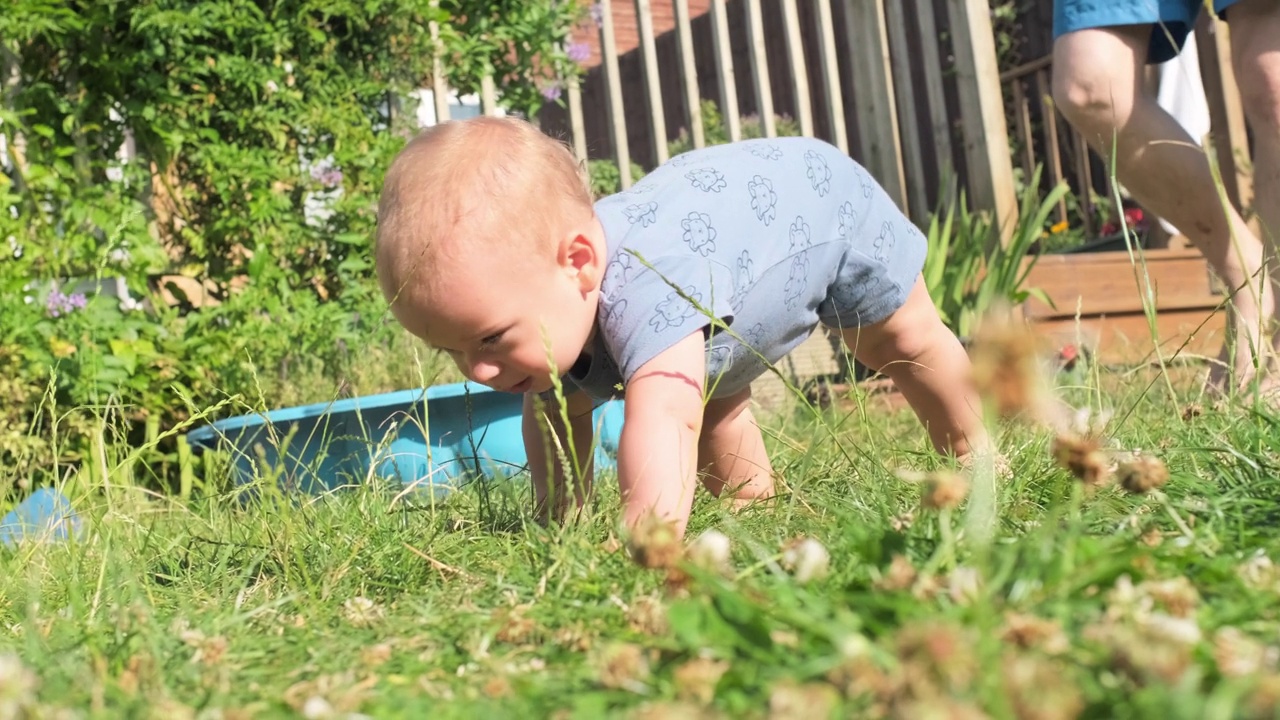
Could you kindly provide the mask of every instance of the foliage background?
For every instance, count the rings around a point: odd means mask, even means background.
[[[0,461],[45,466],[53,460],[47,438],[60,426],[67,460],[84,453],[83,431],[106,414],[120,415],[135,434],[161,432],[224,395],[257,389],[260,402],[297,402],[293,390],[319,375],[335,393],[359,393],[353,384],[392,385],[421,381],[405,339],[389,322],[373,283],[368,248],[381,173],[412,127],[416,104],[409,92],[429,85],[433,44],[427,23],[436,20],[449,83],[461,93],[474,92],[485,72],[493,73],[507,111],[531,116],[545,100],[544,88],[578,71],[563,44],[587,7],[560,0],[492,2],[400,0],[131,0],[124,2],[19,0],[1,12],[0,132],[10,160],[0,182],[0,288],[0,389],[10,400],[0,410]],[[100,292],[100,279],[122,278],[130,295]],[[132,147],[134,158],[122,160],[120,148]],[[165,278],[189,277],[180,289]],[[159,301],[163,290],[176,305]]]

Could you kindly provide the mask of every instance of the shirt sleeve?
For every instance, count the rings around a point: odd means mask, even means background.
[[[639,368],[692,333],[709,329],[716,318],[727,324],[732,320],[733,272],[713,257],[707,258],[686,255],[668,256],[651,259],[632,256],[628,277],[617,279],[600,300],[605,308],[600,327],[607,350],[617,363],[624,384],[628,383]]]

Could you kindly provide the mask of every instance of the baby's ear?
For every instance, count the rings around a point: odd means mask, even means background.
[[[603,249],[588,233],[574,232],[563,242],[560,255],[560,263],[563,268],[579,280],[583,290],[593,290],[600,284],[604,269],[604,256]]]

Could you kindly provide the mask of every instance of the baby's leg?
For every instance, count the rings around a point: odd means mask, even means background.
[[[771,497],[774,492],[772,467],[764,446],[762,434],[752,415],[749,404],[752,391],[748,388],[734,396],[710,400],[705,407],[698,451],[698,464],[703,473],[703,485],[718,498],[727,490],[739,505],[758,499]]]
[[[890,377],[925,426],[936,449],[940,452],[961,458],[988,445],[982,418],[981,404],[974,387],[969,357],[956,337],[941,320],[927,290],[923,277],[918,277],[905,303],[885,320],[871,325],[842,329],[844,341],[859,362]]]

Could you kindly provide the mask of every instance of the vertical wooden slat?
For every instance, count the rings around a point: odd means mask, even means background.
[[[954,168],[954,157],[951,138],[950,119],[946,103],[943,74],[943,67],[939,50],[940,40],[934,13],[934,3],[930,0],[916,4],[918,30],[922,39],[921,46],[921,62],[924,73],[929,123],[938,164],[933,170],[941,176],[949,174]]]
[[[688,0],[674,0],[673,10],[675,14],[677,38],[688,122],[694,148],[701,148],[705,146],[705,133],[702,120],[700,94],[694,52]]]
[[[757,98],[757,107],[765,137],[776,137],[776,128],[771,87],[760,0],[742,0],[746,5],[749,40],[749,63]]]
[[[432,68],[432,85],[435,120],[437,124],[450,120],[450,113],[448,99],[448,87],[441,57],[441,47],[439,41],[439,23],[433,20],[429,24],[429,31],[432,42],[433,53]],[[431,11],[436,11],[438,7],[438,0],[431,0],[430,7]]]
[[[481,88],[480,99],[482,112],[486,115],[491,116],[498,116],[498,110],[495,84],[491,71],[486,71],[481,78]]]
[[[848,97],[856,98],[855,107],[861,144],[862,162],[904,212],[910,211],[906,194],[896,106],[893,95],[892,74],[882,0],[844,0],[846,27],[854,53],[851,62],[853,86]]]
[[[1057,112],[1052,99],[1049,75],[1047,69],[1041,69],[1036,72],[1036,88],[1041,100],[1042,124],[1045,142],[1044,149],[1050,178],[1055,186],[1061,183],[1064,179],[1057,122]],[[1065,196],[1058,202],[1058,222],[1068,222],[1068,213]]]
[[[889,0],[884,5],[890,50],[892,77],[896,89],[897,115],[905,168],[905,180],[909,215],[918,225],[927,226],[930,209],[927,200],[927,189],[916,99],[913,83],[907,34],[907,22],[902,1]]]
[[[1075,150],[1075,156],[1074,160],[1077,177],[1077,195],[1080,199],[1082,220],[1086,238],[1095,239],[1095,226],[1093,214],[1093,192],[1090,153],[1089,147],[1082,134],[1073,130]]]
[[[618,64],[615,33],[613,25],[611,2],[600,2],[600,19],[601,51],[604,62],[604,79],[608,96],[608,113],[615,158],[619,168],[621,189],[628,189],[632,184],[630,156],[625,123],[625,116]]]
[[[664,163],[668,158],[668,144],[665,117],[657,58],[651,7],[651,0],[635,0],[635,5],[644,72],[646,93],[650,114],[651,135],[653,139],[655,157],[658,164]],[[607,0],[601,4],[609,4]]]
[[[1018,210],[993,33],[987,0],[947,0],[951,24],[956,78],[964,135],[969,194],[976,207],[994,210],[994,217],[1002,242],[1007,242],[1015,228]]]
[[[721,105],[720,109],[727,129],[730,141],[735,142],[741,139],[741,126],[738,103],[735,73],[729,33],[725,0],[712,0],[711,8],[715,54],[717,59],[717,75]]]
[[[1251,162],[1245,118],[1231,60],[1230,38],[1228,24],[1209,14],[1203,14],[1195,30],[1203,83],[1209,107],[1213,143],[1223,185],[1229,200],[1243,212],[1253,203],[1253,186],[1250,172]],[[1260,225],[1256,219],[1248,223],[1255,234],[1260,232]]]
[[[1011,81],[1015,110],[1017,114],[1016,127],[1018,138],[1023,147],[1023,168],[1026,178],[1030,178],[1034,172],[1036,161],[1034,147],[1034,136],[1032,130],[1028,101],[1023,87],[1024,79],[1020,77]]]
[[[795,95],[796,112],[801,134],[811,138],[814,134],[813,115],[808,76],[805,61],[804,50],[796,0],[781,0],[783,16],[785,44]]]
[[[575,76],[570,78],[567,91],[573,149],[575,156],[580,163],[585,163],[589,160],[581,93],[580,79]]]
[[[840,82],[831,6],[831,0],[816,0],[821,51],[821,74],[827,100],[827,112],[833,134],[834,144],[845,154],[849,154],[849,144]]]
[[[712,23],[714,27],[712,37],[716,46],[716,81],[721,99],[721,114],[731,142],[742,140],[742,120],[737,109],[737,80],[733,71],[733,49],[728,38],[728,11],[724,6],[724,0],[712,0]]]

